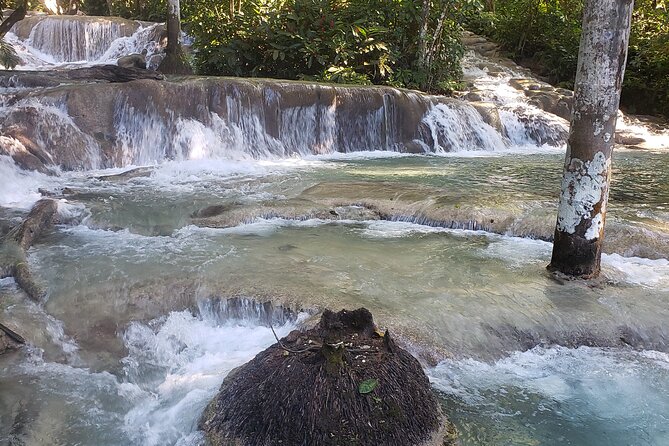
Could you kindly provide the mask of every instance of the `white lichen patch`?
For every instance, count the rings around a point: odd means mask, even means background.
[[[604,222],[602,217],[602,213],[600,212],[592,218],[590,222],[590,226],[586,232],[585,236],[587,240],[594,240],[599,238],[603,228]]]
[[[603,220],[607,189],[607,179],[611,161],[600,151],[595,154],[592,161],[584,162],[577,158],[572,158],[566,169],[562,183],[557,225],[558,230],[570,234],[574,234],[578,225],[585,221],[591,222],[585,235],[588,240],[598,239]],[[603,202],[599,213],[592,215],[595,207],[601,201]]]
[[[599,136],[597,135],[601,134],[604,129],[604,125],[601,121],[597,120],[595,120],[593,124],[593,128],[594,130],[593,132],[594,136]]]

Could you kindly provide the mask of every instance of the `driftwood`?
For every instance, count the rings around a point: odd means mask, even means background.
[[[72,69],[62,69],[46,71],[22,71],[0,72],[0,87],[25,87],[29,88],[54,87],[62,84],[83,83],[120,83],[143,79],[163,80],[164,76],[157,72],[140,68],[127,68],[116,65],[101,65],[99,66],[87,67]]]
[[[35,204],[28,215],[21,224],[9,231],[4,237],[0,246],[0,278],[13,277],[16,283],[32,300],[40,302],[44,296],[45,290],[34,278],[27,262],[27,251],[42,235],[46,231],[53,227],[56,219],[58,206],[56,201],[51,199],[42,199]],[[0,323],[0,354],[26,342],[22,336]]]
[[[85,80],[104,81],[112,83],[119,83],[128,82],[133,80],[146,79],[160,80],[165,79],[163,75],[154,71],[141,68],[131,67],[123,67],[116,65],[103,65],[99,66],[89,67],[65,71],[61,71],[69,80]]]
[[[454,430],[445,418],[418,361],[395,343],[388,332],[380,332],[374,325],[370,311],[362,309],[336,313],[326,310],[317,326],[304,332],[294,331],[227,376],[219,393],[205,410],[199,424],[212,446],[320,445],[324,446],[347,445],[420,446],[453,444]]]
[[[4,325],[0,323],[0,331],[4,332],[10,339],[19,344],[25,344],[25,339],[21,336],[15,332]]]
[[[0,272],[4,277],[13,276],[17,284],[32,299],[39,302],[43,297],[45,292],[43,288],[33,277],[26,259],[26,252],[41,236],[47,230],[53,227],[57,213],[57,201],[50,199],[42,199],[36,203],[24,221],[6,235],[2,244],[2,257],[0,267]]]

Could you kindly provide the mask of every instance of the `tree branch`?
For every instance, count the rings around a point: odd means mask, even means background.
[[[25,1],[24,1],[11,13],[9,17],[0,24],[0,39],[12,28],[14,24],[22,20],[25,16],[27,12],[27,5]]]

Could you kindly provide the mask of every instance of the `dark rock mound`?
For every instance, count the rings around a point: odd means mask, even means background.
[[[131,54],[121,57],[117,60],[117,65],[121,67],[128,68],[135,68],[146,69],[147,67],[146,55],[148,54],[146,49],[139,53],[135,53]]]
[[[336,314],[326,309],[318,326],[304,332],[294,331],[230,374],[225,380],[218,394],[206,409],[199,425],[212,445],[258,446],[273,445],[379,445],[398,446],[451,444],[454,434],[452,427],[444,418],[426,376],[417,360],[395,344],[388,332],[382,333],[378,331],[368,310],[363,308],[353,311],[343,310]]]

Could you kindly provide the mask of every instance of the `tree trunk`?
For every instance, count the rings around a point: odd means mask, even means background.
[[[429,27],[429,23],[431,4],[430,0],[423,0],[421,15],[421,20],[418,44],[418,49],[417,62],[420,69],[427,69],[426,65],[427,51],[428,47],[427,36]]]
[[[596,277],[599,273],[611,171],[611,161],[617,116],[628,46],[633,0],[586,0],[584,13],[574,97],[574,106],[563,176],[552,258],[548,269],[576,277],[587,278]]]
[[[168,0],[167,29],[168,40],[166,50],[168,57],[176,54],[180,46],[180,35],[181,31],[180,24],[180,5],[179,0]]]
[[[186,57],[181,46],[180,39],[181,32],[180,23],[180,7],[179,0],[168,0],[167,29],[167,36],[168,40],[166,50],[166,56],[159,66],[158,71],[167,74],[192,74],[192,70],[186,59]]]

